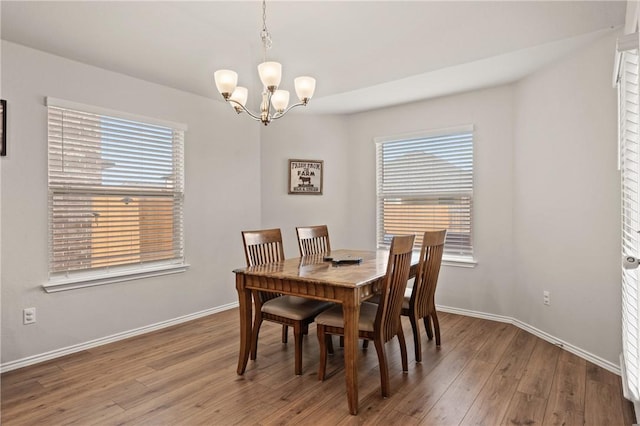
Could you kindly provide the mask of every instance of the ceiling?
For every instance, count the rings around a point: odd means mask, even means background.
[[[626,7],[625,1],[503,1],[268,1],[267,6],[267,25],[273,37],[273,46],[266,57],[283,63],[282,88],[293,90],[293,79],[299,75],[313,75],[317,80],[316,94],[307,109],[318,113],[333,112],[350,113],[515,81],[533,71],[623,24]],[[259,82],[255,66],[263,60],[259,33],[262,28],[262,5],[255,1],[140,1],[71,1],[4,1],[0,3],[2,39],[131,76],[215,99],[221,99],[213,83],[213,72],[223,67],[239,72],[239,83],[250,88],[250,102],[258,102]]]

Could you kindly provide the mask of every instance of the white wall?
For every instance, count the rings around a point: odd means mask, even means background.
[[[295,227],[300,226],[326,224],[329,229],[332,248],[346,248],[352,246],[349,237],[349,223],[344,219],[350,217],[348,197],[353,184],[346,178],[352,165],[348,153],[349,141],[347,137],[347,118],[343,116],[319,115],[307,114],[308,110],[304,110],[298,114],[291,114],[279,121],[272,123],[261,131],[262,207],[262,221],[265,228],[281,228],[285,253],[289,257],[299,255]],[[324,160],[323,195],[288,195],[288,163],[290,159]]]
[[[514,231],[518,289],[516,301],[516,316],[523,321],[617,364],[621,346],[620,233],[620,175],[616,168],[617,142],[617,118],[616,91],[611,87],[616,35],[609,35],[560,62],[521,81],[516,87],[516,108],[514,160]],[[547,307],[541,303],[543,290],[551,291],[551,305]]]
[[[193,95],[64,59],[7,42],[2,42],[2,97],[8,100],[8,156],[1,158],[1,208],[2,364],[9,362],[224,305],[237,302],[232,268],[245,265],[239,230],[260,226],[260,151],[258,126],[234,119],[234,114],[225,103]],[[50,294],[44,293],[40,286],[47,281],[47,113],[44,101],[46,95],[59,98],[188,124],[185,146],[185,236],[187,261],[191,266],[185,273]],[[37,324],[22,326],[22,308],[37,307]]]

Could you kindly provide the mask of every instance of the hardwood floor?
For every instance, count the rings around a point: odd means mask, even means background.
[[[303,376],[294,376],[294,344],[283,345],[280,340],[281,327],[266,322],[261,329],[257,361],[250,361],[244,376],[236,376],[239,313],[234,309],[173,327],[2,374],[1,419],[3,425],[53,425],[70,424],[93,425],[140,424],[164,425],[295,424],[472,425],[524,425],[547,424],[631,425],[635,421],[631,404],[622,398],[619,377],[511,325],[445,313],[440,314],[443,345],[439,351],[423,334],[423,363],[415,364],[412,339],[407,339],[410,372],[402,374],[398,345],[395,340],[388,344],[392,396],[384,400],[380,395],[380,382],[375,350],[371,348],[359,352],[360,411],[358,416],[348,415],[341,351],[336,343],[336,354],[329,357],[326,381],[317,381],[318,347],[314,325],[303,343]],[[403,317],[405,336],[411,336],[409,321]]]

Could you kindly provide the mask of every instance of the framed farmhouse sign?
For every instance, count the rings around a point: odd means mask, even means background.
[[[289,159],[289,194],[301,194],[322,195],[323,187],[323,160],[307,160]]]

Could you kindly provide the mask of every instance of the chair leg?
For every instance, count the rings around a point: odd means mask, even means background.
[[[325,334],[325,329],[323,325],[317,324],[317,335],[318,339],[320,356],[318,374],[318,380],[323,381],[325,376],[327,357],[327,340],[331,338],[331,336]]]
[[[326,340],[328,353],[331,355],[335,354],[334,353],[334,350],[332,336],[330,335],[329,334]]]
[[[294,332],[295,354],[295,375],[302,375],[302,355],[303,331],[301,326],[299,322],[294,325]]]
[[[344,346],[344,336],[339,336],[339,345],[342,349]]]
[[[399,341],[401,354],[401,357],[403,372],[408,372],[408,359],[407,354],[406,343],[402,326],[400,326],[397,335]]]
[[[433,332],[431,327],[430,316],[428,315],[423,318],[423,319],[427,334],[428,340],[432,340],[433,338]]]
[[[421,362],[421,338],[419,330],[419,318],[416,317],[415,313],[411,312],[409,316],[410,321],[412,328],[414,342],[415,358],[416,362]]]
[[[383,397],[388,397],[390,394],[389,387],[390,389],[389,375],[384,344],[381,340],[375,339],[374,343],[378,357],[380,374],[381,382],[381,392]]]
[[[253,329],[251,342],[251,346],[250,359],[255,360],[257,356],[257,350],[258,336],[259,332],[262,322],[262,316],[260,312],[256,312]]]
[[[432,318],[434,326],[436,342],[436,346],[439,347],[441,346],[441,339],[440,334],[439,321],[437,316],[437,312],[434,310],[432,314],[430,315]]]
[[[288,341],[288,327],[287,325],[283,325],[282,328],[282,343],[285,343],[285,345]]]

